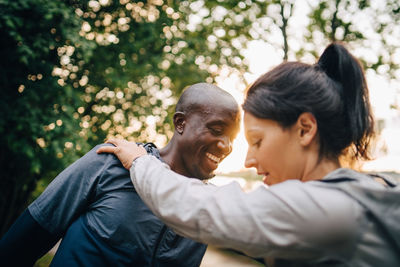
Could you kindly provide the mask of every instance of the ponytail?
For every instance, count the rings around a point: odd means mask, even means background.
[[[302,112],[311,112],[317,120],[320,151],[320,156],[331,157],[339,157],[347,148],[353,148],[354,156],[368,159],[368,146],[373,133],[373,119],[369,102],[368,90],[363,71],[360,64],[347,50],[342,44],[334,43],[327,47],[316,65],[310,65],[299,62],[284,62],[259,78],[247,91],[243,109],[258,118],[275,120],[283,127],[289,127],[294,124]]]
[[[360,156],[368,160],[368,145],[370,141],[370,137],[373,133],[373,119],[369,102],[368,88],[362,67],[358,60],[352,56],[344,46],[338,43],[331,43],[325,50],[318,61],[318,66],[332,79],[340,84],[338,89],[344,105],[344,114],[347,124],[349,137],[354,145],[356,156]]]

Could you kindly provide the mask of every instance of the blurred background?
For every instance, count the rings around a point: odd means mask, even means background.
[[[137,1],[117,0],[1,0],[0,5],[0,161],[2,173],[0,179],[0,236],[4,233],[16,218],[59,172],[106,138],[112,136],[139,141],[154,142],[159,148],[167,143],[173,132],[172,117],[174,105],[184,87],[197,82],[215,83],[232,94],[241,104],[245,88],[259,76],[284,60],[299,60],[313,64],[326,45],[333,41],[345,41],[352,53],[361,60],[367,76],[378,132],[371,162],[361,163],[357,166],[366,171],[383,171],[395,174],[400,171],[400,68],[400,2],[396,0],[280,0],[245,0],[239,1],[209,0],[184,1],[162,0]],[[230,176],[248,190],[259,184],[257,175],[251,170],[245,170],[243,166],[247,145],[241,132],[234,144],[233,153],[218,167],[219,176],[212,181],[220,185],[227,182],[226,176]]]

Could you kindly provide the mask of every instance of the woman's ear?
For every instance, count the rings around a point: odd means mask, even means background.
[[[304,112],[299,116],[297,121],[296,123],[298,131],[298,136],[300,139],[300,144],[304,146],[308,146],[313,140],[314,138],[317,134],[318,127],[317,122],[314,116],[314,115],[309,112]]]
[[[176,112],[173,117],[174,126],[177,133],[182,134],[184,130],[185,122],[185,114],[182,112]]]

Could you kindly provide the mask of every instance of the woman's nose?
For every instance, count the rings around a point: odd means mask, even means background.
[[[249,152],[248,151],[245,161],[245,167],[247,168],[256,167],[256,163],[257,163],[254,157],[253,158]]]

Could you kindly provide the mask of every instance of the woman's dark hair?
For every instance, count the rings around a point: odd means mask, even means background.
[[[309,112],[313,114],[317,121],[320,146],[320,156],[337,157],[341,155],[345,149],[353,145],[355,157],[368,159],[368,147],[373,131],[373,119],[369,102],[368,89],[362,68],[358,60],[354,58],[342,44],[335,43],[328,45],[316,65],[310,65],[298,62],[284,62],[262,76],[247,90],[246,97],[243,107],[244,111],[251,113],[255,117],[277,121],[284,129],[294,124],[302,112]]]

